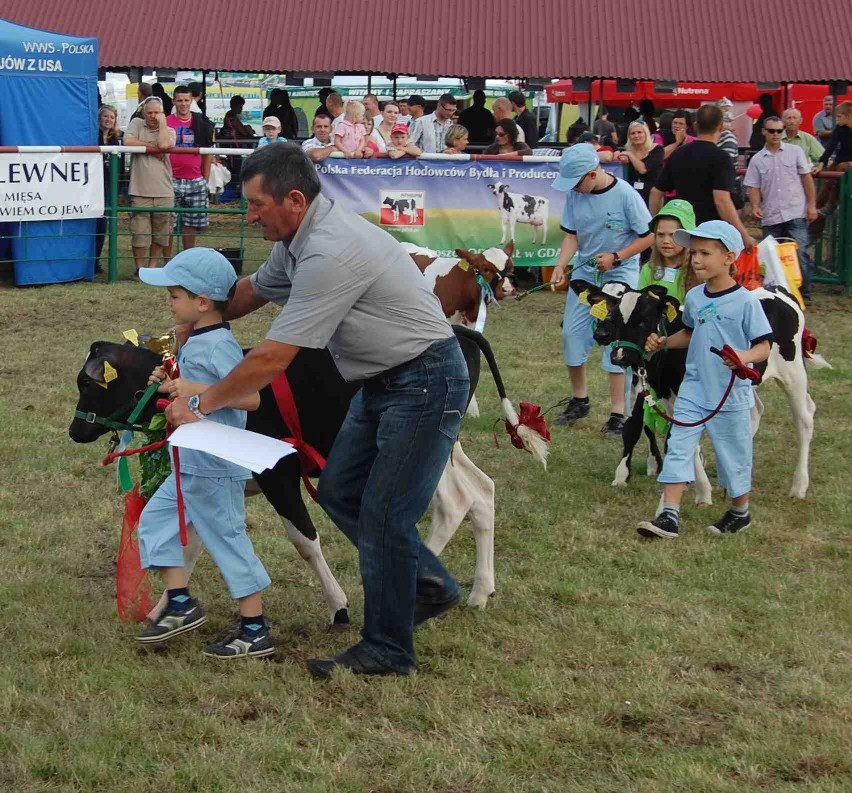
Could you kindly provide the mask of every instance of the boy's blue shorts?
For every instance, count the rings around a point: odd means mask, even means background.
[[[694,464],[694,454],[704,430],[708,432],[716,455],[718,480],[732,499],[751,492],[751,480],[753,448],[750,409],[737,410],[722,411],[701,427],[687,428],[673,425],[669,439],[663,467],[657,481],[663,483],[686,483],[695,481]],[[707,416],[710,410],[698,406],[691,402],[677,398],[674,408],[674,418],[687,422],[697,421]]]

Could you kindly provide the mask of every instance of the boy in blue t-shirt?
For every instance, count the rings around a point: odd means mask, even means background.
[[[685,375],[674,406],[674,418],[689,423],[701,420],[720,404],[730,380],[732,365],[710,351],[730,344],[744,364],[761,363],[769,357],[772,330],[757,297],[734,281],[735,261],[743,248],[741,236],[733,226],[723,221],[707,221],[691,231],[680,229],[673,234],[675,243],[691,249],[693,270],[706,283],[687,292],[683,310],[684,329],[667,338],[652,333],[645,344],[647,352],[688,347]],[[694,454],[704,428],[709,433],[716,455],[719,480],[732,500],[723,518],[706,528],[716,535],[732,534],[750,527],[749,501],[753,450],[750,411],[755,402],[751,381],[737,378],[730,394],[719,413],[703,425],[695,427],[673,425],[659,482],[664,483],[663,510],[653,521],[641,521],[636,529],[642,536],[676,538],[679,532],[679,512],[681,500],[688,483],[694,480]]]
[[[561,225],[565,235],[551,281],[557,285],[564,281],[566,269],[575,253],[579,258],[570,275],[570,280],[583,280],[600,285],[612,281],[622,281],[634,289],[639,281],[639,254],[652,244],[653,238],[649,228],[651,216],[640,195],[633,187],[604,171],[593,146],[584,143],[573,146],[565,151],[559,163],[559,176],[553,183],[553,188],[567,193]],[[568,368],[572,389],[572,398],[563,412],[555,420],[556,425],[571,425],[590,413],[585,363],[594,344],[592,306],[581,303],[574,289],[569,289],[563,319],[564,360]],[[620,438],[623,430],[625,406],[625,373],[623,368],[611,363],[609,355],[603,354],[602,367],[609,375],[611,415],[603,430],[605,438]]]
[[[203,452],[183,448],[180,455],[181,487],[187,520],[191,522],[223,576],[231,594],[239,602],[241,626],[222,640],[206,646],[205,656],[228,658],[273,655],[275,648],[263,615],[261,593],[271,582],[246,533],[244,497],[245,481],[251,478],[249,470]],[[190,406],[208,388],[223,378],[243,359],[242,350],[222,317],[238,280],[232,266],[219,252],[198,246],[181,252],[162,268],[141,268],[138,273],[143,282],[168,288],[168,304],[176,322],[194,327],[177,355],[181,378],[169,381],[162,366],[155,369],[152,378],[164,383],[158,390],[172,397],[190,397]],[[140,517],[138,532],[142,568],[160,570],[169,599],[162,613],[136,637],[141,644],[155,645],[197,628],[207,621],[198,602],[190,595],[179,533],[175,475],[173,471],[146,505]],[[244,429],[247,410],[256,410],[261,401],[258,392],[201,418]]]

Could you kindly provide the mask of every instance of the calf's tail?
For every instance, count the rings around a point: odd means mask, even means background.
[[[491,346],[482,334],[465,326],[453,325],[457,337],[464,337],[475,343],[484,357],[494,380],[505,416],[506,429],[516,447],[524,449],[532,454],[534,458],[546,468],[549,449],[550,434],[539,406],[522,402],[520,417],[508,396]]]

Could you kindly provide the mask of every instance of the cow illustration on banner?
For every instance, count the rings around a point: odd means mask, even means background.
[[[369,221],[383,228],[399,240],[435,250],[443,257],[453,256],[456,247],[478,252],[514,240],[514,266],[554,266],[563,234],[558,231],[565,197],[550,186],[557,174],[558,162],[486,161],[413,159],[409,160],[351,160],[329,159],[317,165],[324,195],[347,205]],[[620,176],[621,165],[606,166]]]

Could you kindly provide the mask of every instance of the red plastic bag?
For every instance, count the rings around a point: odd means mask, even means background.
[[[146,571],[142,569],[136,533],[140,516],[147,500],[139,494],[138,484],[133,490],[125,495],[125,509],[116,567],[116,600],[118,615],[123,622],[131,621],[142,622],[153,606],[150,583]]]
[[[735,281],[750,290],[760,288],[763,284],[758,256],[757,246],[753,246],[751,251],[743,251],[735,262],[736,270],[734,277]]]

